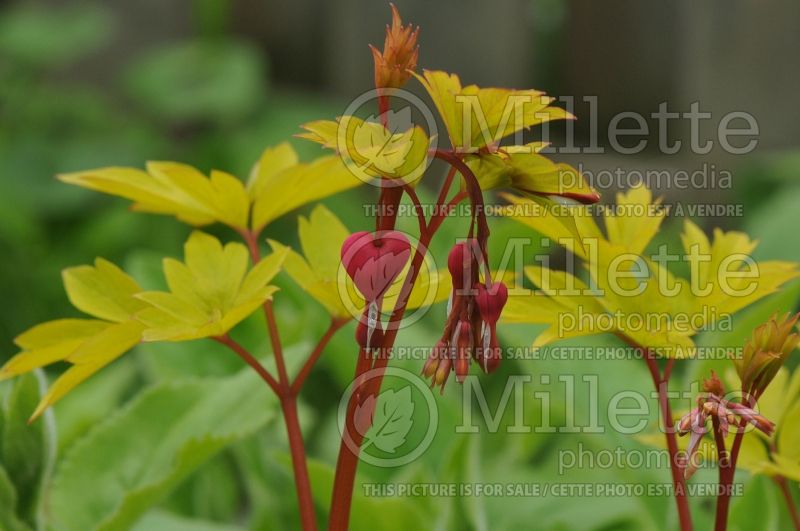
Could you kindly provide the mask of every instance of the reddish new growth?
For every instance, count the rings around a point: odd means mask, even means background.
[[[687,479],[697,470],[693,458],[698,450],[701,439],[710,430],[707,426],[709,419],[715,419],[723,438],[727,436],[731,426],[735,429],[744,428],[747,424],[751,424],[768,436],[774,432],[775,424],[761,415],[753,408],[745,404],[724,399],[725,392],[723,386],[716,374],[712,370],[712,377],[704,381],[704,392],[697,397],[697,406],[688,413],[682,417],[678,425],[678,434],[682,436],[691,432],[687,453],[687,464],[684,474]]]
[[[468,374],[470,365],[473,360],[488,374],[498,367],[502,357],[496,334],[496,324],[507,299],[507,288],[501,283],[492,281],[487,267],[484,275],[486,284],[480,282],[480,266],[485,257],[476,239],[471,238],[455,245],[449,254],[448,264],[453,286],[447,319],[441,339],[437,342],[423,368],[423,374],[432,379],[432,385],[438,385],[443,389],[451,371],[455,372],[457,382],[462,383]]]
[[[410,25],[403,26],[399,13],[396,7],[392,3],[392,24],[386,27],[386,34],[383,52],[370,45],[374,60],[375,84],[377,88],[398,88],[404,85],[411,76],[411,72],[415,70],[417,64],[419,49],[417,42],[419,27],[414,28]]]

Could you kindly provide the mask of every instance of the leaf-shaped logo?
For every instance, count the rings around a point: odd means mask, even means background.
[[[408,434],[413,424],[414,403],[412,399],[410,386],[406,386],[398,391],[387,389],[378,396],[372,395],[356,408],[354,420],[355,427],[364,438],[362,449],[372,445],[384,452],[392,454],[396,452],[398,447],[405,443]]]
[[[362,168],[369,168],[383,174],[394,174],[405,162],[413,146],[413,128],[403,127],[399,124],[410,123],[411,111],[408,107],[397,112],[389,111],[384,115],[389,127],[387,128],[373,118],[367,120],[357,125],[354,130],[352,139],[353,147],[361,160],[359,161]]]

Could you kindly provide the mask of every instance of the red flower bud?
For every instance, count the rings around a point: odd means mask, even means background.
[[[456,243],[451,250],[448,257],[448,269],[451,275],[454,290],[462,290],[471,285],[473,278],[477,272],[477,241],[473,238],[468,240]]]
[[[479,284],[477,288],[478,293],[476,297],[476,302],[482,318],[488,325],[494,325],[498,320],[503,308],[507,302],[508,294],[506,286],[500,282],[494,282],[489,287]]]
[[[383,296],[405,266],[410,254],[410,245],[406,236],[397,231],[381,231],[374,233],[361,231],[353,234],[344,241],[341,250],[342,261],[347,272],[364,298],[369,302],[377,301]]]
[[[435,374],[433,384],[441,386],[442,391],[451,371],[453,362],[449,352],[444,358],[441,358]]]
[[[448,347],[444,341],[440,340],[433,348],[425,364],[424,364],[422,373],[426,377],[432,377],[436,372],[440,364],[440,360],[447,356]]]

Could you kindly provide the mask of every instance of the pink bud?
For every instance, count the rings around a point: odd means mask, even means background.
[[[448,269],[451,275],[454,288],[463,290],[472,283],[472,277],[476,271],[477,263],[476,259],[477,253],[477,241],[473,238],[464,241],[456,243],[451,250],[448,257]]]
[[[423,375],[426,377],[432,377],[436,372],[440,363],[440,360],[447,356],[447,351],[448,347],[444,341],[440,340],[433,348],[423,367]]]
[[[369,302],[376,301],[382,297],[403,269],[410,255],[410,245],[405,235],[397,231],[382,231],[371,233],[362,231],[353,234],[344,241],[341,250],[342,261],[347,272],[364,298]]]
[[[453,363],[449,353],[445,357],[441,359],[436,371],[433,384],[441,386],[442,391],[451,371]]]
[[[508,294],[506,286],[500,282],[494,282],[488,287],[481,284],[476,285],[478,293],[476,297],[477,305],[482,318],[487,324],[494,325],[498,320],[503,308],[507,302]]]

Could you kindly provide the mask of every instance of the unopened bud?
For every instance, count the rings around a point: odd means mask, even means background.
[[[374,60],[375,78],[376,88],[400,88],[409,80],[412,71],[416,68],[418,57],[418,49],[417,40],[419,32],[419,27],[412,29],[411,25],[404,26],[396,7],[391,4],[392,16],[392,25],[387,27],[383,52],[370,45]]]
[[[448,256],[448,269],[451,275],[454,292],[458,290],[464,290],[472,285],[472,279],[477,273],[477,241],[473,239],[468,240],[456,243],[452,248]]]
[[[440,364],[441,359],[446,356],[448,347],[444,341],[440,340],[433,348],[423,367],[423,375],[428,378],[432,377],[436,372]]]

